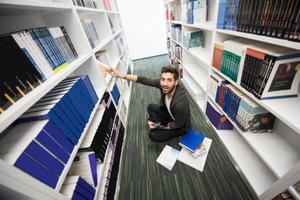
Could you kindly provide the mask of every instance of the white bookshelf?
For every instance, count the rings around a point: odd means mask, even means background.
[[[91,114],[82,134],[60,176],[56,188],[53,189],[16,167],[12,166],[0,159],[0,184],[6,187],[0,187],[1,196],[16,199],[68,199],[60,191],[63,182],[81,145],[87,145],[93,137],[98,126],[102,119],[104,108],[99,106],[101,98],[109,86],[100,70],[99,65],[94,54],[98,51],[102,50],[106,50],[109,54],[110,61],[115,69],[122,59],[128,66],[131,62],[124,32],[120,21],[120,17],[115,0],[110,0],[112,7],[112,11],[104,10],[103,0],[96,0],[97,8],[90,8],[73,5],[72,0],[30,0],[26,1],[14,0],[0,0],[0,11],[1,15],[0,22],[0,34],[3,34],[20,30],[44,26],[49,27],[64,26],[79,57],[71,63],[59,71],[55,73],[40,85],[17,101],[0,115],[0,135],[7,132],[6,129],[25,112],[65,78],[75,75],[88,75],[99,99]],[[81,23],[81,19],[91,19],[100,38],[100,42],[93,49],[90,44],[87,36]],[[113,153],[108,146],[104,164],[97,164],[98,176],[98,187],[95,188],[96,192],[95,199],[99,199],[103,184],[102,181],[103,177],[108,175],[105,171],[107,164]],[[131,87],[123,88],[121,94],[119,105],[116,109],[119,111],[123,101],[129,104]],[[124,50],[121,56],[118,56],[116,40],[120,36],[124,43]],[[108,16],[112,17],[115,30],[113,31],[109,24]],[[123,123],[126,129],[127,111]]]
[[[283,192],[281,183],[285,184],[285,189],[289,190],[296,200],[300,200],[299,195],[293,187],[285,180],[285,177],[296,175],[300,181],[300,168],[298,167],[300,162],[300,121],[298,115],[300,104],[300,97],[294,98],[285,98],[266,100],[260,100],[230,79],[219,71],[212,67],[212,60],[214,47],[214,43],[236,38],[244,38],[250,41],[270,44],[276,46],[285,47],[291,49],[291,51],[300,51],[300,43],[269,37],[234,31],[217,29],[216,27],[219,7],[219,0],[207,1],[207,22],[199,24],[188,24],[183,21],[170,19],[166,20],[167,35],[170,39],[170,43],[174,43],[182,47],[182,58],[179,62],[183,68],[183,77],[182,82],[191,96],[202,110],[205,111],[207,101],[218,107],[213,98],[209,96],[207,92],[209,87],[210,74],[216,73],[228,81],[239,90],[250,98],[273,114],[276,118],[273,133],[243,133],[236,124],[230,119],[235,129],[226,131],[215,130],[237,167],[241,172],[259,199],[272,199],[274,195]],[[189,30],[200,30],[204,32],[204,48],[193,48],[187,49],[180,43],[174,40],[170,33],[170,27],[175,24],[181,25],[182,31]],[[176,0],[172,1],[164,1],[164,5],[166,10],[171,8],[175,5],[183,5],[183,1]],[[185,13],[181,12],[180,20],[184,18]],[[227,114],[220,109],[223,113],[228,118]],[[172,50],[168,51],[172,56]]]

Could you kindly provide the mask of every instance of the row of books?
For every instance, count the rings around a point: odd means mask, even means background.
[[[16,123],[8,131],[0,141],[1,145],[0,150],[1,158],[9,164],[17,167],[33,177],[39,180],[49,186],[55,188],[62,172],[67,164],[75,146],[77,143],[90,116],[92,109],[97,101],[97,96],[87,76],[85,77],[73,77],[65,79],[40,100],[18,119]]]
[[[176,21],[180,21],[181,19],[181,5],[178,5],[174,4],[173,6],[169,5],[169,6],[165,11],[167,21],[168,20]]]
[[[283,47],[276,47],[266,44],[252,42],[242,39],[238,39],[234,40],[226,40],[223,44],[219,43],[215,45],[213,57],[213,67],[217,69],[258,98],[262,99],[284,97],[296,97],[298,94],[298,90],[300,79],[299,67],[297,67],[300,63],[300,53]]]
[[[178,60],[182,60],[182,47],[179,45],[173,42],[171,44],[171,50],[174,54],[174,55]]]
[[[275,122],[275,117],[260,105],[256,103],[247,96],[230,84],[223,78],[216,74],[211,74],[209,82],[210,84],[209,93],[214,100],[231,119],[239,126],[242,131],[263,132],[271,132],[273,128],[274,120]]]
[[[175,24],[171,26],[171,33],[172,39],[176,41],[181,44],[182,42],[182,26],[177,24]]]
[[[94,200],[95,196],[96,190],[90,185],[80,176],[67,176],[61,189],[60,192],[65,195],[68,199],[77,200]]]
[[[97,8],[97,5],[95,0],[72,0],[72,1],[75,6],[79,6],[91,8]]]
[[[207,1],[205,0],[196,0],[190,1],[192,0],[187,0],[182,2],[182,9],[183,17],[182,21],[186,23],[193,24],[202,23],[206,21],[207,19]]]
[[[106,185],[103,198],[106,199],[114,199],[116,188],[118,177],[121,153],[122,149],[123,141],[125,133],[125,129],[122,122],[117,115],[115,122],[115,128],[116,126],[113,136],[112,134],[111,146],[113,154],[112,155],[112,165],[110,165],[107,176],[106,181]]]
[[[113,86],[112,91],[111,90],[112,97],[116,105],[120,104],[119,103],[120,97],[120,93],[119,88],[116,82]]]
[[[193,31],[183,31],[183,46],[188,49],[193,48],[199,47],[203,47],[204,45],[204,35],[203,31],[195,30]]]
[[[255,34],[262,35],[279,38],[300,42],[300,33],[299,24],[300,2],[296,0],[282,1],[257,0],[253,1],[249,1],[243,0],[237,1],[221,0],[219,3],[219,8],[217,24],[217,28],[224,29],[233,30]]]
[[[81,22],[83,26],[85,32],[88,38],[88,40],[90,44],[93,47],[91,48],[95,48],[97,44],[98,45],[101,41],[100,40],[99,34],[98,34],[94,24],[92,20],[90,19],[81,19]]]
[[[102,0],[103,5],[105,10],[111,11],[118,10],[116,9],[116,5],[114,1],[114,0]]]
[[[0,36],[0,42],[1,48],[0,58],[5,64],[2,69],[0,86],[0,113],[4,112],[9,107],[22,97],[39,85],[62,67],[66,66],[67,62],[70,63],[78,57],[75,49],[64,27],[55,27],[51,28],[43,27],[38,28],[33,28],[7,34]]]

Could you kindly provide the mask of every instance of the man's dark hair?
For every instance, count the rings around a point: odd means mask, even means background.
[[[178,72],[177,69],[174,68],[170,66],[164,66],[163,68],[162,66],[161,74],[164,73],[168,73],[168,72],[173,74],[174,75],[174,79],[177,80],[179,75],[178,76]]]

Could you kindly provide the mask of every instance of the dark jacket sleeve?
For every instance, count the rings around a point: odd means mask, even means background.
[[[155,87],[160,89],[161,88],[160,85],[160,80],[158,79],[152,79],[145,77],[139,76],[138,75],[137,80],[136,82],[144,85]]]

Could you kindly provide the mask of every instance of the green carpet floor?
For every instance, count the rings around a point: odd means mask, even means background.
[[[156,163],[157,158],[165,146],[167,144],[177,149],[181,149],[178,143],[178,138],[164,143],[154,143],[150,141],[146,124],[147,114],[146,108],[149,103],[158,103],[160,94],[157,89],[134,83],[132,88],[131,101],[129,109],[126,138],[123,149],[123,154],[119,176],[120,185],[118,198],[126,200],[131,199],[138,200],[151,199],[155,200],[178,199],[187,200],[191,199],[210,200],[234,200],[238,199],[245,200],[256,199],[256,198],[249,186],[243,179],[230,159],[223,145],[214,131],[207,121],[204,115],[191,99],[191,105],[192,125],[194,129],[202,133],[213,140],[203,172],[198,171],[178,161],[171,172]],[[134,62],[134,74],[155,78],[159,78],[161,66],[168,65],[167,56],[158,56],[150,58],[138,60]]]

